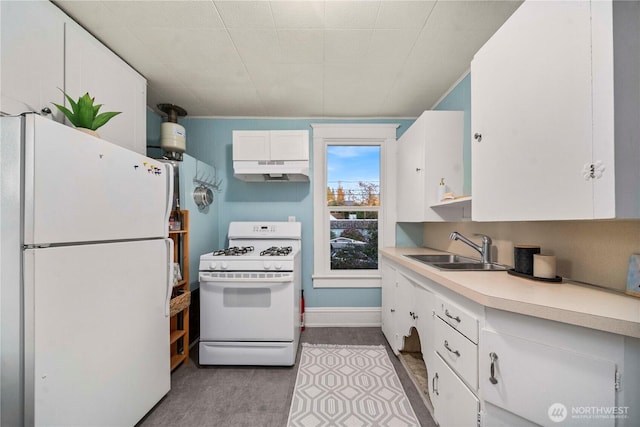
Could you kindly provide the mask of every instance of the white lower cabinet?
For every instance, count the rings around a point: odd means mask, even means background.
[[[433,365],[429,370],[429,388],[431,400],[434,408],[434,416],[440,427],[470,427],[478,425],[479,403],[478,399],[474,394],[462,381],[443,360],[438,354],[434,354]]]
[[[477,316],[454,303],[440,296],[436,297],[436,314],[446,323],[461,334],[474,343],[478,344],[478,321]]]
[[[396,314],[395,303],[395,295],[397,271],[390,263],[382,262],[381,267],[382,284],[381,285],[381,326],[383,334],[391,346],[393,351],[397,354],[398,350],[394,346],[396,330],[395,321]]]
[[[397,271],[395,293],[394,297],[395,303],[395,348],[398,352],[405,347],[404,341],[412,332],[412,328],[416,329],[420,338],[423,355],[433,350],[433,321],[432,317],[434,301],[433,293],[428,290],[416,280],[403,273],[402,271]]]
[[[415,301],[415,295],[416,293],[415,284],[401,272],[398,272],[395,298],[396,302],[396,329],[398,333],[396,340],[396,347],[400,350],[404,348],[404,337],[410,335],[412,327],[416,326]]]
[[[633,427],[640,426],[640,414],[636,406],[640,392],[640,340],[611,333],[482,306],[399,264],[383,260],[382,308],[384,333],[396,354],[403,349],[405,336],[415,327],[419,334],[423,356],[427,369],[429,398],[433,406],[433,417],[440,427],[459,427],[476,426],[491,427],[576,426]]]
[[[477,345],[444,322],[439,318],[435,325],[435,349],[446,362],[472,390],[477,390],[478,386],[478,354]]]
[[[481,426],[502,427],[538,427],[539,424],[534,423],[496,406],[486,401],[482,402],[483,405]]]
[[[636,418],[615,417],[613,411],[624,410],[634,393],[629,386],[639,381],[632,373],[624,376],[625,354],[625,341],[623,337],[585,328],[486,308],[485,327],[481,330],[479,348],[479,382],[480,396],[486,406],[483,426],[490,427],[505,425],[503,420],[517,417],[541,425],[593,426],[638,425],[637,414],[628,414]],[[510,421],[514,425],[528,425],[523,422]],[[631,393],[625,397],[623,392]]]
[[[415,296],[416,329],[420,338],[421,349],[426,366],[429,367],[431,363],[435,341],[435,336],[434,332],[436,319],[434,312],[435,297],[434,293],[419,285],[418,285]]]
[[[573,417],[593,408],[615,408],[615,387],[616,363],[521,338],[498,333],[484,329],[481,336],[480,385],[485,400],[536,423],[546,425],[562,421],[563,425],[580,425],[615,426],[615,418],[591,418]]]

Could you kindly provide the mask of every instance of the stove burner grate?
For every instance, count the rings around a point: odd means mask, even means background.
[[[254,248],[253,246],[234,246],[225,249],[217,250],[213,251],[212,255],[217,256],[238,256],[253,252]]]
[[[292,246],[280,247],[272,246],[260,252],[260,256],[286,256],[290,254],[293,250]]]

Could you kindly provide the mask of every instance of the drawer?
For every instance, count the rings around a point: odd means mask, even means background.
[[[477,345],[472,342],[439,318],[436,323],[435,332],[435,348],[437,352],[473,391],[478,389],[478,356]]]
[[[437,315],[452,327],[459,331],[474,343],[478,344],[478,322],[476,317],[466,311],[453,303],[438,296],[437,305]]]
[[[429,378],[430,396],[434,409],[434,418],[440,427],[461,427],[474,426],[478,425],[479,406],[479,400],[474,394],[446,364],[435,352],[433,366],[429,371]]]

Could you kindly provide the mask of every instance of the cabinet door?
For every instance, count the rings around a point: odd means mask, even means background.
[[[66,17],[59,9],[49,2],[27,2],[1,1],[0,5],[1,27],[1,60],[2,68],[0,89],[1,93],[0,110],[9,115],[19,114],[28,111],[40,112],[45,106],[51,110],[56,120],[61,121],[64,116],[52,103],[64,104],[64,97],[60,89],[64,88],[64,24]]]
[[[430,397],[434,407],[434,417],[440,427],[449,427],[476,426],[479,409],[479,400],[464,384],[437,354],[433,357],[433,369],[429,371],[429,377]]]
[[[397,221],[402,222],[418,222],[423,220],[425,205],[424,194],[425,184],[424,141],[424,127],[417,121],[398,139],[397,147]]]
[[[270,131],[270,160],[309,160],[309,136],[308,131]]]
[[[611,408],[615,407],[615,380],[616,366],[614,362],[597,358],[512,336],[483,329],[481,335],[479,357],[479,368],[480,388],[485,400],[524,418],[543,425],[550,425],[553,417],[566,417],[561,425],[586,425],[613,426],[616,418],[584,417],[572,418],[572,409]],[[492,381],[492,362],[494,380]]]
[[[146,80],[117,56],[77,24],[69,21],[66,28],[65,37],[65,90],[74,100],[88,92],[96,100],[96,104],[103,104],[100,112],[113,111],[122,112],[98,130],[102,138],[108,141],[145,155],[146,151]]]
[[[396,330],[395,323],[395,301],[396,277],[397,271],[389,264],[382,262],[381,307],[382,315],[381,313],[382,331],[393,350],[396,355],[398,351],[395,345],[396,340],[395,335]]]
[[[233,131],[233,160],[247,161],[268,159],[270,154],[269,143],[270,138],[269,131]]]
[[[479,135],[472,142],[473,221],[569,219],[593,218],[592,183],[583,178],[583,167],[592,161],[592,82],[590,3],[586,1],[538,2],[524,2],[473,58],[471,69],[472,89],[472,135]]]
[[[436,315],[434,315],[435,297],[433,293],[421,286],[417,286],[415,292],[415,312],[417,316],[416,322],[416,326],[420,339],[421,349],[425,363],[428,370],[430,368],[435,348],[434,332]]]
[[[453,220],[459,220],[462,216],[462,210],[435,210],[430,207],[439,202],[437,195],[440,180],[444,178],[447,191],[461,197],[463,190],[463,161],[462,152],[463,130],[463,112],[449,111],[425,111],[399,139],[397,144],[397,215],[398,221],[411,222]]]
[[[416,290],[413,282],[400,271],[397,276],[397,289],[395,297],[397,310],[395,314],[396,329],[398,334],[398,349],[404,348],[404,337],[410,335],[411,329],[416,324],[415,299]]]

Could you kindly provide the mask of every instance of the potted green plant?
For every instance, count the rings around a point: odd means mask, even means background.
[[[99,136],[95,131],[121,112],[105,112],[98,114],[102,104],[94,105],[95,98],[91,97],[88,92],[79,98],[77,102],[63,91],[63,93],[71,106],[71,110],[59,104],[53,103],[68,119],[74,126],[80,130],[84,130],[88,133]]]

